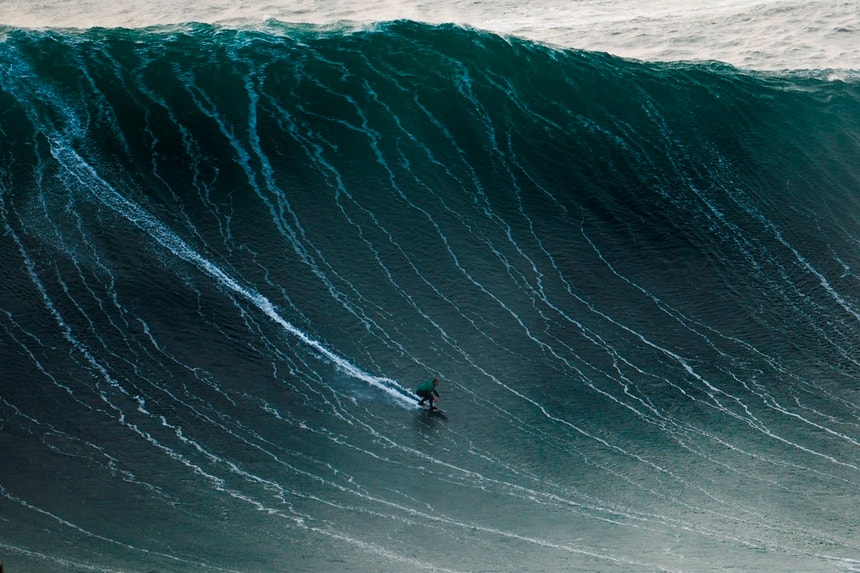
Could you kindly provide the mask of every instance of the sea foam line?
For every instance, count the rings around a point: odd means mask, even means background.
[[[409,396],[409,392],[392,379],[371,375],[337,354],[298,328],[280,315],[272,302],[262,294],[242,284],[205,258],[138,204],[122,196],[97,173],[83,158],[61,139],[55,137],[50,139],[52,155],[87,189],[101,202],[145,232],[163,247],[179,258],[193,265],[205,274],[216,280],[219,284],[250,302],[285,330],[351,376],[382,390],[405,406],[414,406],[416,402]]]

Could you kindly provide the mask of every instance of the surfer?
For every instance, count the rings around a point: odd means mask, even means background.
[[[417,387],[416,393],[421,399],[419,402],[419,406],[423,406],[425,401],[429,399],[429,410],[432,411],[436,410],[433,402],[439,400],[440,396],[437,389],[439,381],[436,377],[431,380],[423,383]]]

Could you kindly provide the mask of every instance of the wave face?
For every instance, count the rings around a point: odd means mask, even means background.
[[[2,382],[0,397],[0,553],[10,571],[273,571],[577,571],[860,571],[860,384],[860,281],[860,195],[860,91],[856,83],[745,73],[720,65],[637,64],[597,53],[562,51],[460,28],[396,22],[357,32],[284,25],[264,32],[201,26],[140,30],[8,31],[0,46],[0,213]],[[449,420],[430,417],[415,407],[413,387],[437,375]]]

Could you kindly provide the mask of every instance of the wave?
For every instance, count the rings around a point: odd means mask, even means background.
[[[233,29],[199,24],[145,29],[6,30],[0,48],[0,216],[3,220],[0,319],[6,380],[0,390],[0,424],[7,471],[0,473],[6,564],[113,571],[139,567],[234,570],[340,570],[344,564],[380,571],[570,568],[678,570],[698,558],[706,571],[724,566],[837,571],[858,566],[853,528],[858,466],[858,356],[857,205],[860,92],[856,81],[739,70],[719,63],[648,63],[544,45],[469,29],[399,21],[358,28],[268,24],[262,29]],[[450,420],[427,419],[414,405],[412,387],[438,375]]]

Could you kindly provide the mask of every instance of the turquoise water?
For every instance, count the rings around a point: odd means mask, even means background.
[[[394,22],[360,30],[271,23],[264,29],[190,25],[144,29],[8,30],[0,47],[0,210],[2,381],[0,397],[0,553],[8,571],[725,571],[858,571],[858,280],[858,84],[805,73],[744,71],[719,63],[645,63],[594,52],[561,49],[455,26]],[[448,421],[425,416],[410,397],[415,385],[437,375]]]

